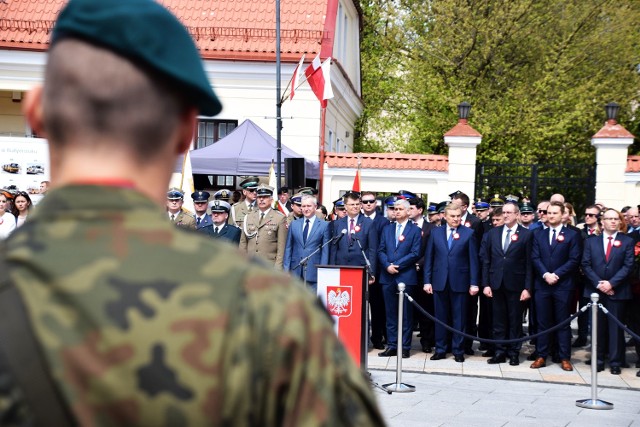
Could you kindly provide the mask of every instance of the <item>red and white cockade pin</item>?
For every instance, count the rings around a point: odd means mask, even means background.
[[[464,223],[465,227],[469,228],[471,227],[471,223],[468,221]]]
[[[564,235],[560,234],[559,236],[558,234],[557,241],[559,242],[563,242],[565,240]]]
[[[358,225],[357,224],[354,228],[354,230],[356,233],[361,231],[361,227]]]
[[[515,234],[511,236],[511,241],[515,242],[518,241],[519,237],[518,234]]]
[[[398,241],[401,242],[405,240],[405,236],[404,235],[401,235],[398,237]]]
[[[617,240],[616,239],[613,243],[614,248],[615,247],[619,247],[621,246],[621,242]]]
[[[456,231],[453,235],[453,239],[456,240],[457,240],[461,237],[460,236]]]

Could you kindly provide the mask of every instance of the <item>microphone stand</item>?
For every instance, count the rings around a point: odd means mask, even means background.
[[[317,253],[329,244],[341,237],[342,237],[342,234],[338,234],[330,239],[325,243],[323,245],[319,245],[313,252],[301,260],[291,271],[295,271],[298,267],[302,266],[303,272],[302,278],[304,283],[307,284],[306,278],[307,266],[309,260]]]

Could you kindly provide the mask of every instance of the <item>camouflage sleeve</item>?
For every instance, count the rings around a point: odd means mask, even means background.
[[[249,273],[246,283],[248,311],[256,317],[249,322],[255,326],[253,333],[256,338],[254,354],[260,355],[260,373],[254,377],[257,386],[251,400],[261,408],[256,408],[260,417],[256,420],[258,425],[283,426],[380,426],[385,425],[377,408],[373,394],[363,372],[355,365],[334,333],[330,319],[311,294],[295,281],[294,289],[281,283],[292,280],[280,275],[268,276],[263,273]]]

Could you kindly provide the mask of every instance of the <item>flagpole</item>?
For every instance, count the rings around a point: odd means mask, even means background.
[[[183,158],[183,162],[182,167],[180,184],[179,188],[182,189],[184,180],[184,175],[187,158],[187,154],[190,149],[190,148],[184,153]]]
[[[281,49],[280,44],[281,40],[280,33],[280,0],[276,0],[276,81],[276,100],[277,104],[276,123],[277,130],[276,134],[277,148],[276,158],[277,168],[276,172],[277,184],[276,193],[277,195],[281,185],[281,170],[282,160],[281,155],[282,147],[281,136],[282,124],[281,109],[282,105],[281,94]]]
[[[323,202],[323,182],[324,174],[323,167],[325,159],[325,137],[326,115],[326,106],[321,102],[322,107],[321,110],[321,118],[320,141],[320,147],[319,154],[320,152],[319,167],[319,182],[318,199]]]

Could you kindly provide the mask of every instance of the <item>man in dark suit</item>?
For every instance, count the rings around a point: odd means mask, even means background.
[[[366,262],[362,254],[363,250],[371,265],[372,269],[371,274],[370,283],[373,283],[375,278],[373,275],[376,270],[377,257],[378,237],[373,221],[361,214],[360,211],[361,203],[360,194],[356,192],[349,192],[344,197],[344,206],[346,210],[346,216],[337,220],[332,222],[332,237],[338,238],[335,243],[331,244],[329,259],[329,264],[336,265],[366,266]],[[344,236],[339,237],[344,232]],[[355,241],[359,241],[360,245]]]
[[[377,281],[369,285],[369,292],[371,340],[374,348],[379,349],[384,349],[384,343],[386,340],[386,317],[382,286],[379,281],[380,273],[380,266],[376,262],[377,268],[373,273]],[[375,193],[366,191],[361,193],[362,209],[364,216],[372,220],[378,240],[379,241],[383,229],[389,222],[377,209],[377,201]]]
[[[634,240],[628,236],[619,231],[621,223],[621,214],[614,209],[606,209],[602,214],[603,234],[584,240],[584,250],[581,264],[586,278],[585,297],[597,291],[599,298],[599,302],[614,316],[620,320],[624,319],[625,304],[632,298],[629,276],[632,270],[634,261]],[[598,349],[596,357],[598,370],[603,370],[606,345],[608,342],[609,364],[612,375],[619,375],[625,358],[625,349],[624,332],[614,322],[610,322],[600,309],[598,315]],[[590,362],[594,364],[594,354]]]
[[[582,248],[582,238],[578,232],[568,228],[562,224],[562,217],[565,211],[564,203],[554,201],[549,203],[546,215],[548,228],[534,233],[532,257],[535,277],[534,286],[534,300],[538,331],[546,330],[570,316],[570,308],[574,294],[576,273],[580,263]],[[571,329],[569,323],[556,332],[558,357],[563,370],[572,372],[573,368],[570,362],[571,348]],[[551,337],[547,334],[537,338],[536,347],[537,357],[530,367],[536,369],[546,366],[546,360],[549,354],[549,344]]]
[[[400,199],[395,202],[394,207],[396,222],[385,227],[381,236],[378,254],[378,261],[380,265],[380,281],[382,285],[386,311],[387,339],[388,347],[378,355],[384,357],[397,355],[397,346],[401,346],[403,359],[410,357],[413,324],[412,319],[412,307],[405,298],[403,302],[402,343],[397,343],[398,333],[398,284],[403,282],[406,286],[405,292],[411,294],[418,283],[418,277],[415,266],[420,256],[421,230],[408,217],[409,202],[404,199]]]
[[[329,257],[329,247],[324,245],[331,239],[329,223],[316,217],[317,199],[312,195],[303,195],[301,199],[303,218],[290,224],[286,242],[283,266],[284,270],[289,272],[305,281],[314,294],[317,289],[317,265],[327,264]],[[305,269],[299,262],[321,247],[323,248],[314,254],[308,261]]]
[[[522,319],[521,302],[530,299],[531,281],[532,277],[531,256],[532,233],[517,223],[519,211],[518,204],[508,201],[502,208],[502,214],[504,218],[504,225],[490,230],[483,240],[480,255],[482,262],[483,294],[491,300],[493,325],[492,336],[495,340],[516,339],[522,337]],[[510,365],[515,366],[519,365],[520,344],[496,344],[494,356],[487,360],[489,364],[504,363],[508,355]]]
[[[228,223],[228,219],[231,208],[230,204],[222,200],[214,200],[211,205],[211,211],[212,223],[197,229],[198,232],[204,233],[214,238],[218,238],[226,240],[236,245],[239,245],[241,230],[237,227]]]
[[[466,322],[468,295],[476,295],[479,290],[479,266],[477,244],[472,230],[461,225],[462,211],[458,204],[452,203],[444,208],[446,226],[434,228],[428,240],[425,254],[424,283],[423,290],[429,294],[434,294],[434,304],[436,317],[450,325],[457,330],[464,331]],[[448,342],[446,329],[440,325],[436,323],[436,348],[431,360],[445,359]],[[464,362],[464,355],[463,336],[455,334],[452,341],[452,351],[457,362]]]

